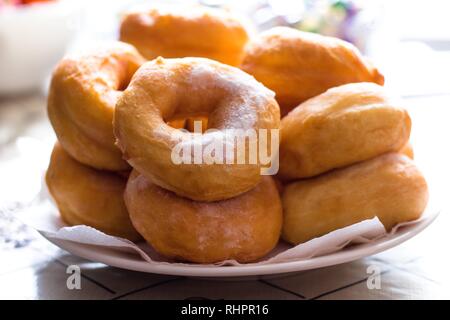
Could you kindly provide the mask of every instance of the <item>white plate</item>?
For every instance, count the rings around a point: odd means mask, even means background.
[[[365,244],[354,245],[333,253],[326,255],[303,260],[259,265],[219,266],[212,266],[207,268],[194,264],[190,265],[182,264],[150,264],[140,259],[139,256],[123,252],[119,252],[103,247],[89,245],[83,244],[46,237],[51,242],[63,249],[73,254],[92,261],[99,262],[112,266],[125,269],[150,273],[169,275],[199,277],[213,277],[217,278],[228,277],[261,276],[259,275],[277,275],[319,268],[343,263],[355,260],[381,252],[396,246],[417,235],[434,221],[438,215],[438,212],[414,225],[403,227],[394,234],[382,238],[376,241]]]

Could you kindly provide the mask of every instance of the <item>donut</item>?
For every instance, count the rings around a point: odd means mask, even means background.
[[[252,75],[267,87],[275,91],[277,100],[280,105],[282,117],[304,101],[321,93],[333,87],[348,83],[361,82],[373,82],[381,85],[385,82],[382,74],[362,57],[356,47],[349,43],[336,38],[300,31],[286,27],[275,27],[260,34],[251,40],[246,47],[241,67],[245,71]]]
[[[280,132],[281,138],[279,155],[280,159],[280,165],[279,176],[285,180],[291,180],[314,176],[336,168],[347,166],[351,164],[372,158],[384,153],[400,150],[408,141],[411,128],[411,121],[407,111],[397,106],[385,92],[383,87],[373,83],[352,83],[329,89],[324,93],[308,100],[297,107],[282,119]]]
[[[48,189],[58,208],[63,221],[70,225],[85,225],[90,226],[110,235],[124,238],[134,241],[142,239],[132,225],[123,199],[123,194],[126,186],[127,178],[123,172],[119,173],[97,170],[82,164],[71,158],[58,143],[54,146],[46,176],[46,182]]]
[[[238,149],[239,145],[234,141],[226,146],[231,153],[223,152],[223,157],[211,164],[204,152],[214,142],[229,141],[231,133],[238,130],[256,132],[260,129],[278,129],[280,120],[279,107],[274,98],[274,94],[253,78],[239,69],[204,58],[191,58],[169,59],[158,58],[144,64],[135,74],[129,86],[118,100],[114,116],[114,132],[117,139],[117,144],[130,165],[145,176],[152,182],[181,196],[200,201],[216,201],[236,196],[249,190],[257,185],[261,178],[261,163],[259,157],[253,164],[249,161],[237,163],[237,152],[249,154],[249,145],[243,150]],[[208,128],[217,129],[212,132],[208,129],[204,134],[194,134],[178,130],[167,125],[165,119],[208,117]],[[200,147],[199,159],[195,158],[195,154],[188,155],[190,162],[174,162],[172,152],[182,145],[184,149],[196,150]]]
[[[414,151],[411,143],[409,142],[400,150],[400,154],[401,153],[407,156],[411,159],[414,159]]]
[[[284,240],[295,245],[324,235],[334,230],[348,226],[367,219],[377,217],[387,230],[391,230],[397,223],[418,219],[425,209],[428,199],[428,193],[427,184],[422,174],[407,156],[395,153],[390,153],[345,168],[336,170],[318,177],[297,181],[286,186],[282,198],[284,217],[282,236]]]
[[[60,61],[53,73],[51,83],[48,100],[48,115],[59,141],[64,149],[76,160],[86,165],[99,169],[119,171],[129,169],[128,164],[122,158],[120,150],[114,145],[115,139],[113,135],[112,120],[116,101],[136,70],[144,61],[135,48],[128,44],[118,42],[83,53],[67,57]]]
[[[141,174],[133,169],[127,184],[124,197],[126,205],[129,211],[131,220],[136,229],[157,252],[171,259],[199,263],[213,263],[228,260],[235,260],[242,263],[254,261],[264,256],[274,248],[279,239],[282,223],[282,211],[280,198],[274,182],[271,177],[265,176],[255,188],[237,197],[217,202],[200,202],[181,197],[154,184]]]
[[[144,57],[150,60],[160,56],[168,58],[197,57],[209,58],[230,65],[237,66],[241,61],[245,45],[249,37],[248,33],[242,22],[230,12],[225,10],[213,9],[200,6],[180,6],[176,7],[161,7],[127,13],[123,18],[120,27],[120,40],[134,45]]]
[[[183,129],[187,126],[187,122],[186,119],[178,119],[174,120],[168,121],[168,125],[174,128],[179,129]]]

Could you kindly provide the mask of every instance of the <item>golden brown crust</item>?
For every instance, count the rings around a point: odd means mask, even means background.
[[[401,222],[418,219],[425,209],[428,199],[428,191],[426,181],[412,161],[406,156],[394,153],[390,153],[346,168],[333,171],[315,178],[297,181],[286,186],[282,198],[284,214],[283,239],[295,245],[326,234],[334,230],[377,216],[388,230]]]
[[[407,156],[411,159],[414,159],[414,151],[411,142],[408,141],[402,148],[399,152]]]
[[[384,77],[369,63],[365,60],[354,46],[339,39],[301,31],[284,27],[276,27],[260,34],[249,42],[246,48],[241,68],[251,74],[269,88],[275,91],[277,100],[280,105],[282,116],[304,101],[321,93],[332,87],[355,82],[373,82],[383,85]]]
[[[48,100],[48,115],[58,138],[62,146],[73,158],[82,163],[99,169],[112,170],[125,170],[130,167],[122,158],[120,150],[114,145],[115,139],[113,135],[112,120],[116,101],[122,90],[128,83],[131,77],[137,69],[144,61],[134,48],[128,44],[117,42],[107,47],[94,50],[89,53],[65,58],[59,63],[53,73]]]
[[[114,118],[114,129],[118,145],[131,166],[143,174],[154,183],[179,195],[200,201],[216,201],[236,196],[253,188],[260,180],[260,163],[230,164],[225,155],[222,163],[207,164],[203,159],[199,164],[173,163],[172,152],[182,141],[184,145],[199,145],[204,147],[214,139],[223,140],[226,134],[225,129],[236,129],[251,130],[279,128],[279,107],[270,91],[241,70],[208,59],[198,58],[165,59],[158,58],[143,65],[134,76],[131,83],[117,103]],[[215,133],[207,133],[200,136],[181,132],[167,125],[164,119],[183,118],[194,118],[198,116],[208,116],[208,127],[221,130]],[[237,146],[233,144],[234,155]]]
[[[300,105],[281,120],[280,167],[279,176],[285,180],[290,180],[318,175],[332,169],[341,167],[372,158],[384,153],[400,150],[408,141],[411,128],[411,121],[407,111],[402,108],[395,106],[386,94],[383,88],[373,83],[355,83],[333,88],[320,95],[310,99]]]
[[[282,223],[282,215],[281,204],[275,184],[271,177],[264,177],[260,183],[254,189],[235,198],[216,202],[198,202],[180,197],[153,184],[144,177],[134,170],[131,175],[125,191],[125,201],[134,226],[154,249],[165,256],[179,260],[200,263],[212,263],[230,259],[234,259],[240,262],[249,262],[254,261],[264,256],[274,248],[278,241]]]
[[[123,18],[120,29],[120,40],[132,44],[148,59],[153,59],[159,56],[168,58],[197,57],[209,58],[227,64],[237,66],[241,61],[244,47],[248,40],[248,34],[242,23],[228,11],[197,6],[184,6],[167,9],[161,8],[153,8],[149,10],[129,13]]]
[[[132,241],[136,241],[142,239],[132,225],[124,203],[123,196],[127,180],[124,173],[118,174],[112,172],[96,170],[80,163],[71,158],[62,148],[58,143],[54,148],[46,175],[46,182],[49,190],[58,207],[62,219],[69,225],[87,225],[95,228],[107,234],[126,238]]]

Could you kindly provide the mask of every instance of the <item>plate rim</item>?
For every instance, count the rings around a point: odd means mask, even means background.
[[[52,243],[72,254],[91,261],[98,262],[111,266],[123,269],[164,275],[215,278],[257,276],[283,274],[303,271],[341,264],[352,261],[387,250],[399,245],[412,238],[420,233],[436,220],[440,213],[439,210],[426,219],[410,227],[405,227],[404,230],[399,230],[397,234],[387,236],[368,244],[361,244],[325,255],[302,260],[279,262],[269,264],[257,265],[252,264],[232,266],[215,266],[207,267],[200,265],[186,265],[165,263],[151,264],[143,260],[130,260],[120,256],[115,256],[111,254],[111,250],[105,249],[103,250],[96,246],[78,243],[71,241],[52,238],[42,233],[40,234]],[[104,253],[109,251],[110,254]]]

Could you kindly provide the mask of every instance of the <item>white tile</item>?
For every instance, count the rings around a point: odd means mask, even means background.
[[[369,266],[373,265],[379,268],[380,272],[387,270],[388,266],[380,262],[369,259],[362,259],[350,263],[324,268],[308,271],[297,275],[274,279],[266,280],[270,283],[305,296],[307,298],[313,298],[319,295],[336,289],[355,282],[363,280],[369,276],[368,269]]]
[[[393,269],[393,270],[381,275],[381,289],[368,289],[367,284],[365,281],[358,284],[321,297],[318,299],[329,300],[360,300],[364,299],[371,300],[377,300],[381,299],[392,300],[417,299],[449,299],[450,297],[447,289],[435,283],[416,276],[406,272]]]
[[[176,277],[132,271],[111,267],[101,263],[93,262],[68,254],[62,254],[57,259],[67,265],[78,265],[81,269],[82,274],[106,286],[114,291],[118,295],[120,295],[136,289],[142,288],[159,282],[175,278]]]
[[[0,299],[92,299],[107,299],[112,298],[113,294],[91,282],[84,278],[81,278],[81,290],[69,290],[66,283],[68,275],[66,269],[63,265],[53,262],[45,263],[33,268],[28,268],[13,272],[0,276]]]
[[[300,299],[292,294],[279,290],[257,281],[238,281],[234,282],[228,281],[215,281],[203,280],[181,279],[156,287],[141,291],[122,298],[125,299],[199,299],[203,298],[216,300],[221,299],[229,300],[234,299],[240,300],[253,299],[268,299],[289,300]]]
[[[420,259],[411,263],[400,266],[401,269],[415,274],[432,281],[436,283],[444,286],[450,290],[450,256],[446,254],[442,254],[441,256],[436,258],[432,256],[427,256]]]

